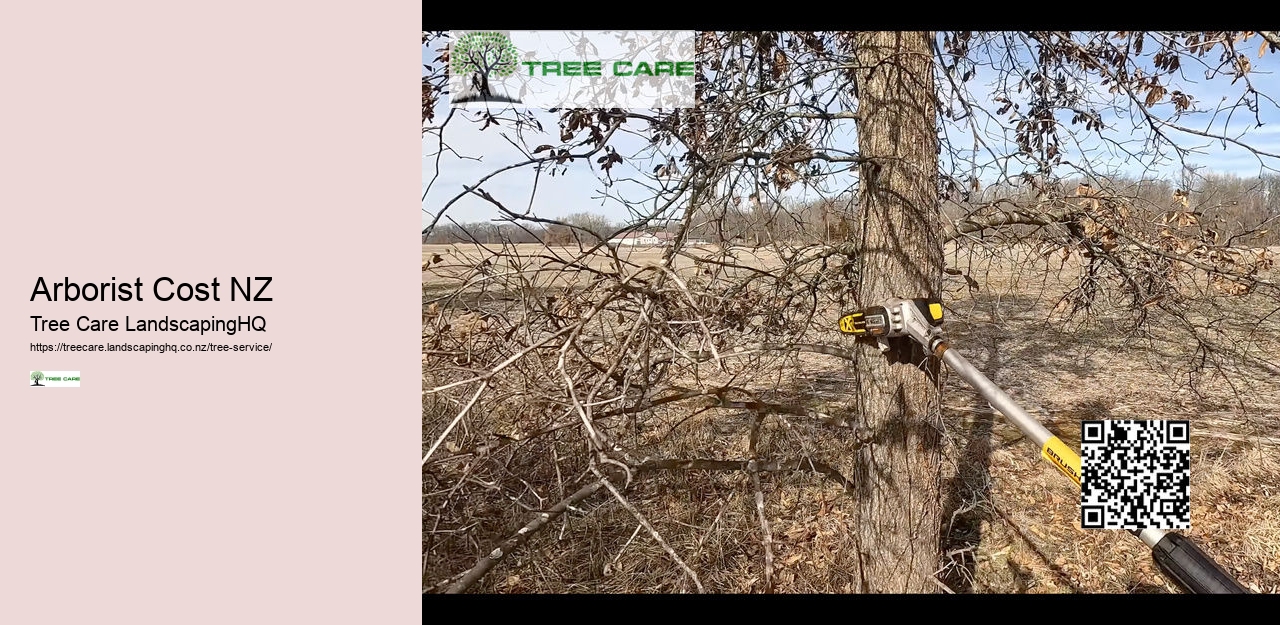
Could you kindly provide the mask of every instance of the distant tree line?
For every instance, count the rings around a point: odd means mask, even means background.
[[[460,243],[467,242],[486,244],[509,243],[541,243],[549,245],[574,245],[579,244],[594,245],[628,229],[625,225],[616,223],[605,216],[588,212],[579,212],[563,217],[548,219],[543,223],[526,223],[516,224],[500,222],[442,223],[423,237],[423,243],[432,244]],[[653,227],[645,231],[655,231]]]
[[[1177,180],[1114,177],[1104,181],[1117,197],[1123,198],[1138,214],[1155,221],[1177,201],[1194,214],[1200,227],[1209,231],[1223,245],[1280,246],[1280,175],[1270,174],[1259,177],[1243,177],[1231,174],[1207,173],[1188,167]],[[689,237],[758,246],[774,243],[838,243],[848,239],[858,207],[854,195],[847,194],[812,200],[741,198],[722,199],[698,209],[688,231]],[[633,228],[633,224],[619,223],[596,213],[580,212],[541,223],[478,222],[457,224],[444,222],[423,237],[423,243],[541,243],[549,245],[592,245]],[[942,211],[949,219],[958,219],[999,201],[1011,201],[1020,206],[1033,206],[1039,197],[1065,194],[1090,180],[1082,178],[1058,182],[1053,189],[1040,188],[1033,179],[1019,185],[999,184],[943,194]],[[676,231],[676,224],[660,225],[646,224],[633,229],[649,232]]]
[[[1129,207],[1134,217],[1150,224],[1162,223],[1173,210],[1182,213],[1201,234],[1218,245],[1255,247],[1280,245],[1280,233],[1276,228],[1280,223],[1280,175],[1270,174],[1258,177],[1243,177],[1231,174],[1206,172],[1187,166],[1177,180],[1113,177],[1102,180],[1079,178],[1063,180],[1051,188],[1039,187],[1034,180],[1020,186],[996,185],[967,192],[956,201],[943,201],[942,211],[947,218],[958,219],[1002,199],[1021,206],[1032,206],[1045,196],[1058,197],[1075,195],[1082,186],[1108,189],[1107,194]],[[1036,226],[1025,226],[1029,231]]]

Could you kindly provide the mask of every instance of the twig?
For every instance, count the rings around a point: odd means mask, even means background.
[[[471,398],[455,417],[436,441],[424,455],[421,463],[424,467],[427,462],[435,451],[444,441],[452,431],[455,426],[461,421],[475,404],[488,386],[489,380],[485,379]]]
[[[688,356],[700,361],[711,360],[715,358],[725,358],[731,356],[747,356],[766,351],[779,351],[786,352],[791,351],[823,354],[852,361],[856,359],[854,351],[831,345],[804,343],[788,343],[784,344],[772,343],[756,343],[741,346],[729,351],[714,355],[710,352],[687,352]]]
[[[555,470],[557,482],[558,493],[563,499],[564,495],[564,481],[560,466],[558,448],[558,435],[551,445],[551,453]],[[560,532],[558,539],[562,539],[568,527],[568,516],[562,516],[562,522]]]
[[[610,563],[606,564],[606,575],[607,573],[607,569],[616,564],[622,555],[643,527],[643,524],[637,524],[637,526],[633,532],[633,533],[620,549],[616,556]]]
[[[753,485],[756,509],[762,532],[762,540],[764,552],[764,571],[765,579],[764,594],[772,594],[773,563],[774,558],[771,533],[764,506],[764,500],[759,478],[759,472],[750,472]]]
[[[696,573],[690,568],[658,533],[647,520],[610,482],[597,467],[592,467],[592,472],[596,474],[600,481],[614,496],[625,509],[630,512],[664,550],[693,581],[699,593],[705,592],[703,587]]]
[[[700,555],[707,538],[710,536],[711,532],[715,530],[722,517],[723,513],[727,507],[727,502],[723,505],[722,505],[716,516],[708,527],[703,535],[699,540],[694,555],[695,558]]]
[[[444,594],[458,594],[464,592],[491,570],[497,563],[513,550],[523,545],[531,535],[544,527],[551,521],[563,514],[569,507],[589,497],[601,488],[604,484],[602,479],[587,485],[546,511],[538,514],[523,527],[486,556],[482,558],[456,582],[449,586]]]
[[[447,586],[466,575],[470,571],[463,571],[438,582],[434,585],[434,589],[438,590]]]
[[[945,584],[939,580],[935,577],[930,577],[931,581],[948,594],[955,594],[955,591],[950,588]]]
[[[750,474],[753,487],[756,511],[762,532],[762,542],[764,554],[764,594],[772,594],[773,562],[772,537],[764,505],[764,499],[761,487],[758,470],[752,470]],[[752,461],[757,460],[758,454],[757,449],[765,414],[762,410],[756,414],[749,437],[748,451]]]
[[[718,402],[715,407],[751,410],[766,413],[773,413],[812,418],[818,420],[824,424],[840,427],[852,427],[852,423],[847,419],[808,409],[798,406],[765,402],[745,401],[730,401],[717,398]]]
[[[829,464],[811,457],[805,456],[796,458],[768,461],[741,460],[691,459],[648,459],[638,464],[635,469],[639,471],[670,470],[702,470],[725,471],[770,472],[812,472],[821,474],[844,489],[846,493],[854,494],[854,483]]]

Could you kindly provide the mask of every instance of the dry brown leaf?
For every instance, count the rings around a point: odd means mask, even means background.
[[[796,526],[786,532],[785,535],[788,540],[792,542],[802,542],[806,541],[812,537],[814,533],[810,528],[803,526]]]
[[[1154,85],[1149,91],[1145,103],[1147,107],[1153,106],[1160,101],[1165,92],[1164,88],[1158,85]]]
[[[1267,250],[1259,250],[1254,263],[1257,269],[1262,270],[1270,269],[1273,265],[1272,257]]]
[[[1238,282],[1219,276],[1215,276],[1212,281],[1214,288],[1223,293],[1234,296],[1245,295],[1252,291],[1252,286]],[[1224,510],[1219,509],[1220,512]]]

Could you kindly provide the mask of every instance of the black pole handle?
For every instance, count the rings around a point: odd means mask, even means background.
[[[1250,594],[1247,590],[1189,539],[1177,533],[1169,532],[1152,549],[1152,555],[1160,569],[1188,592],[1198,594]]]

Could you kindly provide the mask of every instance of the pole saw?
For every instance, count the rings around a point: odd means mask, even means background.
[[[1041,450],[1040,456],[1081,487],[1081,457],[1043,425],[1014,402],[1010,397],[951,346],[942,333],[943,309],[939,299],[898,299],[842,316],[838,326],[842,333],[875,340],[882,351],[889,351],[891,338],[906,337],[919,343],[926,351],[946,364],[989,403],[991,407],[1003,415]],[[1129,531],[1149,547],[1159,569],[1186,592],[1201,594],[1248,594],[1247,590],[1189,539],[1175,532],[1152,528]]]

